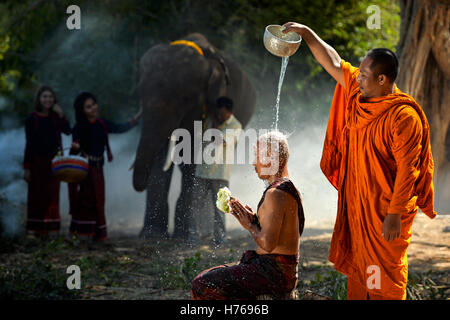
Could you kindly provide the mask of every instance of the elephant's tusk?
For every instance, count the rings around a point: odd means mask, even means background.
[[[135,164],[135,160],[131,165],[129,169],[127,170],[130,171],[133,169],[134,169]]]
[[[163,171],[166,172],[171,167],[173,160],[173,151],[175,147],[175,143],[177,139],[175,135],[172,135],[169,142],[169,146],[166,158],[165,165],[164,163]]]

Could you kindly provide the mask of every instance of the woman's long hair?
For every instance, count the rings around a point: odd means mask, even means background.
[[[80,139],[80,145],[82,150],[86,152],[86,151],[90,150],[90,142],[91,142],[89,122],[86,115],[84,111],[84,105],[87,99],[92,99],[97,104],[97,99],[92,93],[88,92],[81,92],[75,99],[74,104],[75,116],[76,124]]]
[[[33,105],[35,111],[38,112],[42,112],[43,108],[43,107],[40,101],[40,98],[43,92],[48,91],[53,95],[54,100],[54,104],[58,103],[57,97],[55,91],[50,86],[44,85],[40,87],[39,87],[35,94]],[[54,112],[51,108],[50,113]]]

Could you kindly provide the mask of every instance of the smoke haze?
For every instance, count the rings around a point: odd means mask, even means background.
[[[75,96],[81,91],[101,92],[103,96],[99,97],[99,104],[109,120],[109,115],[116,115],[124,120],[133,113],[133,103],[118,107],[108,104],[116,99],[126,100],[133,95],[133,88],[137,83],[138,74],[132,70],[139,57],[137,48],[151,48],[152,39],[140,39],[140,45],[130,49],[128,42],[120,41],[122,25],[112,18],[101,14],[91,15],[87,14],[83,18],[82,32],[67,32],[64,23],[36,52],[36,76],[40,83],[45,83],[55,88],[61,105],[73,123],[72,103]],[[305,214],[305,228],[332,228],[337,208],[337,193],[321,172],[319,165],[326,127],[326,117],[302,120],[300,113],[287,112],[286,107],[295,104],[281,91],[279,130],[293,132],[288,138],[291,152],[288,167],[291,178],[301,193]],[[105,206],[107,225],[110,232],[125,231],[137,234],[143,224],[147,193],[137,193],[132,186],[132,171],[128,170],[134,159],[141,128],[137,127],[124,134],[110,136],[111,149],[114,155],[114,162],[105,164],[106,201]],[[7,234],[17,234],[22,230],[25,216],[27,186],[23,178],[22,162],[25,143],[24,127],[2,126],[12,128],[0,134],[0,152],[2,163],[0,175],[0,192],[6,200],[0,201],[1,221]],[[234,165],[229,188],[233,194],[255,210],[265,188],[264,184],[257,176],[252,165]],[[266,107],[275,104],[276,88],[274,84],[273,89],[274,100],[261,102],[247,128],[272,128],[276,110]],[[169,194],[169,231],[173,231],[173,219],[176,200],[180,192],[181,173],[175,167]],[[60,199],[60,208],[63,232],[67,232],[70,220],[67,185],[61,182]],[[225,51],[243,53],[248,51],[238,47],[239,43],[231,38]],[[319,114],[318,110],[323,107],[323,102],[302,108],[301,112]],[[300,76],[288,64],[285,83]],[[226,224],[229,229],[241,228],[231,215],[226,215]],[[276,84],[278,75],[254,80]],[[63,135],[63,146],[70,146],[71,138]],[[322,91],[326,94],[332,95],[332,88],[326,85]],[[304,43],[294,59],[302,59]],[[212,220],[214,207],[211,203],[208,211]],[[5,100],[0,96],[1,109]],[[263,88],[272,85],[259,85]]]
[[[336,205],[337,193],[322,174],[319,167],[322,145],[326,123],[321,123],[295,132],[288,139],[291,153],[288,166],[291,177],[301,194],[305,211],[306,228],[319,228],[331,226],[336,212]],[[128,170],[134,159],[140,132],[140,126],[126,133],[118,135],[110,135],[110,142],[114,158],[113,162],[104,165],[106,197],[105,209],[108,228],[111,232],[118,231],[127,231],[135,233],[142,227],[146,201],[146,193],[137,193],[132,186],[132,171]],[[25,211],[27,188],[26,182],[22,179],[23,173],[22,165],[25,142],[24,127],[8,131],[0,136],[0,153],[4,164],[1,174],[2,185],[0,192],[8,201],[12,208],[3,212],[2,217],[4,228],[10,234],[18,233],[25,218]],[[251,164],[234,165],[230,185],[232,194],[255,209],[265,187],[263,182],[259,180]],[[181,175],[179,170],[175,167],[169,194],[169,205],[170,215],[169,231],[173,230],[173,219],[176,201],[180,192]],[[67,184],[61,182],[60,199],[60,208],[63,232],[66,232],[70,221]],[[237,223],[232,216],[227,216],[227,227],[231,229],[239,227]],[[69,147],[71,142],[71,137],[63,135],[63,147]],[[212,218],[214,208],[211,204],[210,210]]]

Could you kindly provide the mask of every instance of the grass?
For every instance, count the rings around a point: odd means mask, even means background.
[[[448,294],[450,287],[448,284],[440,284],[437,275],[430,270],[424,273],[420,273],[410,272],[408,276],[407,293],[407,300],[442,300],[449,299]]]
[[[318,266],[303,268],[305,273],[314,273],[314,279],[307,281],[299,281],[298,288],[300,294],[306,290],[310,290],[318,294],[332,298],[334,300],[346,300],[347,290],[347,277],[334,270],[332,267]],[[407,300],[444,300],[449,299],[448,293],[450,289],[450,285],[441,283],[438,279],[443,275],[430,270],[424,273],[410,272],[408,276],[407,291]]]
[[[236,239],[235,244],[215,250],[207,244],[194,249],[170,241],[155,243],[147,241],[140,241],[134,238],[115,239],[113,247],[90,246],[74,241],[70,243],[61,238],[46,240],[24,237],[0,242],[0,299],[190,299],[189,291],[192,280],[202,271],[214,266],[237,261],[247,246],[241,239]],[[346,300],[346,277],[334,270],[331,265],[325,263],[319,264],[305,263],[299,266],[299,278],[298,289],[301,296],[306,290],[338,300]],[[407,289],[408,299],[449,299],[448,272],[426,271],[428,272],[410,272]],[[69,265],[78,265],[81,271],[81,290],[67,290],[66,282],[69,275],[66,271]]]
[[[304,267],[300,273],[299,278],[299,283],[297,287],[301,296],[305,290],[309,290],[323,296],[329,297],[334,300],[345,300],[347,292],[347,277],[338,272],[331,267],[317,265],[319,266]],[[313,279],[309,280],[304,280],[302,276],[305,274],[313,274]]]
[[[20,300],[24,299],[35,300],[48,299],[46,300],[63,299],[73,299],[79,297],[79,293],[75,290],[68,290],[66,284],[66,276],[65,269],[61,267],[55,266],[49,261],[51,254],[59,252],[64,247],[63,240],[57,239],[44,244],[35,252],[27,263],[19,268],[10,268],[3,265],[0,268],[0,299],[15,299]]]
[[[162,271],[160,279],[160,287],[168,289],[189,289],[192,281],[196,275],[206,268],[206,265],[204,268],[200,267],[202,260],[201,256],[201,252],[197,251],[192,257],[188,257],[184,258],[182,263],[179,263],[174,265],[170,265]]]
[[[173,289],[190,289],[192,281],[199,273],[216,265],[219,265],[231,262],[236,260],[233,249],[231,247],[227,252],[228,254],[222,257],[214,257],[214,264],[211,260],[211,257],[207,257],[209,253],[198,251],[192,256],[183,258],[182,261],[168,266],[162,271],[160,279],[160,284],[162,288]],[[161,269],[161,265],[156,264],[154,267]],[[160,260],[155,260],[159,263],[163,262]]]

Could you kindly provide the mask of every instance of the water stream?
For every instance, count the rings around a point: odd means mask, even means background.
[[[276,101],[276,106],[275,104],[276,110],[275,129],[275,131],[278,131],[279,110],[280,97],[281,89],[283,82],[287,65],[288,65],[289,59],[289,57],[282,57],[282,61],[280,75],[278,86],[278,91]]]

